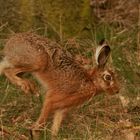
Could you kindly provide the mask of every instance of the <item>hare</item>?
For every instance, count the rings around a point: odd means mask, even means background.
[[[0,73],[2,73],[14,84],[21,87],[21,89],[26,93],[33,92],[37,91],[35,89],[34,83],[27,79],[23,79],[19,74],[28,72],[35,76],[47,90],[40,116],[36,122],[33,126],[33,130],[37,130],[41,127],[44,126],[48,117],[52,113],[54,113],[53,119],[52,132],[53,137],[57,136],[62,120],[64,116],[72,107],[77,106],[90,99],[91,97],[96,95],[101,92],[107,92],[110,96],[119,92],[119,86],[114,74],[112,71],[105,68],[106,63],[110,54],[110,47],[106,43],[102,42],[98,48],[95,55],[96,57],[97,66],[89,71],[80,66],[78,62],[75,61],[69,53],[56,43],[48,39],[32,33],[19,33],[12,36],[7,42],[3,51],[4,55],[3,59],[0,64]]]

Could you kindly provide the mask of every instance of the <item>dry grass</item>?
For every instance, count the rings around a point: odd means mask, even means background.
[[[87,68],[89,68],[95,65],[94,56],[93,56],[95,48],[98,42],[102,38],[107,38],[110,43],[112,51],[112,57],[110,60],[110,64],[117,72],[120,79],[121,85],[121,90],[119,95],[115,96],[109,97],[103,94],[93,98],[81,106],[72,110],[68,115],[61,128],[60,132],[58,136],[58,140],[140,140],[140,70],[139,72],[140,65],[139,52],[140,48],[139,37],[140,32],[139,31],[140,26],[138,21],[138,12],[140,16],[140,11],[138,8],[138,4],[135,0],[131,1],[120,1],[122,0],[115,1],[113,0],[111,1],[112,7],[107,9],[101,8],[108,1],[106,0],[102,3],[96,3],[97,7],[92,10],[96,13],[98,19],[98,23],[94,25],[94,29],[92,32],[92,37],[94,40],[89,39],[85,39],[75,36],[73,38],[65,40],[61,29],[61,42],[63,47],[71,52],[74,57],[82,64]],[[44,92],[42,89],[39,89],[41,93],[40,97],[35,97],[32,95],[27,96],[23,93],[16,87],[10,84],[6,78],[2,76],[0,78],[0,139],[5,140],[23,140],[30,139],[30,132],[28,129],[38,117],[42,103]],[[40,140],[50,140],[50,125],[51,121],[49,120],[47,124],[42,133]],[[6,25],[5,23],[3,26],[0,26],[0,30],[4,29]],[[24,75],[26,76],[32,79],[32,77],[28,75]],[[37,84],[39,88],[40,86]]]
[[[115,67],[118,72],[119,77],[121,77],[122,89],[121,87],[120,95],[116,96],[109,97],[103,94],[99,95],[100,96],[95,97],[83,105],[77,108],[78,109],[73,109],[64,122],[60,131],[58,138],[60,140],[64,138],[68,140],[129,140],[134,140],[134,138],[138,140],[140,136],[140,116],[139,91],[140,91],[136,81],[133,83],[129,82],[132,80],[136,80],[134,77],[122,75],[124,72],[123,66],[118,68],[116,63]],[[1,127],[0,132],[1,130],[1,136],[4,140],[9,138],[14,139],[30,139],[30,132],[28,129],[31,124],[35,121],[40,111],[42,103],[43,96],[43,91],[39,91],[42,93],[39,98],[32,95],[25,95],[18,89],[12,85],[3,77],[1,77],[1,88],[0,101],[1,99],[0,109],[1,113],[0,118]],[[77,54],[81,56],[77,60],[84,65],[90,65],[90,67],[95,64],[92,56],[92,52],[94,49],[84,47],[85,44],[80,45],[81,41],[74,39],[76,40],[66,42],[66,49],[76,50],[73,55]],[[42,140],[49,139],[50,137],[50,119],[48,123],[42,134]],[[132,56],[128,53],[125,58],[131,65]],[[91,44],[91,46],[97,42],[88,41],[87,45]],[[135,88],[136,92],[134,98],[131,92]],[[116,59],[121,59],[120,63],[124,64],[123,58],[121,57]],[[123,41],[123,45],[128,43],[127,41]],[[129,88],[133,88],[131,90],[127,89],[129,83]],[[112,47],[113,45],[117,42],[112,42]],[[109,62],[113,64],[113,59]],[[90,51],[91,55],[87,55]],[[118,55],[119,51],[115,54]],[[83,45],[83,48],[79,47]],[[136,73],[133,70],[132,73]],[[132,139],[128,139],[128,137]]]

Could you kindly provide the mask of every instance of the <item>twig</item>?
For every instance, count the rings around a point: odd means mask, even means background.
[[[122,127],[122,129],[135,130],[140,130],[140,126],[124,126],[126,127]]]
[[[140,59],[140,54],[139,56],[140,52],[140,3],[138,6],[138,29],[137,40],[138,54],[138,65],[140,65],[140,61],[139,63]]]
[[[6,23],[1,25],[0,28],[0,30],[4,28],[6,25],[7,27],[8,22],[6,22]]]

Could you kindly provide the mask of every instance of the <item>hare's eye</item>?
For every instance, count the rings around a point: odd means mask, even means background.
[[[113,80],[112,79],[111,75],[107,74],[106,74],[103,76],[104,80],[109,81]]]

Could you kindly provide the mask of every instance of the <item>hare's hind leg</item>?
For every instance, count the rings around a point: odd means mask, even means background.
[[[6,68],[10,68],[13,67],[11,63],[9,63],[9,61],[5,58],[7,57],[3,58],[3,59],[0,63],[0,75],[4,73],[3,72]]]
[[[36,93],[36,91],[34,83],[26,79],[24,79],[18,76],[18,74],[32,71],[34,70],[30,68],[26,68],[20,67],[22,68],[18,68],[14,67],[16,68],[8,68],[3,71],[5,75],[12,83],[17,85],[21,87],[21,89],[26,93],[30,93],[28,92],[35,93]]]

